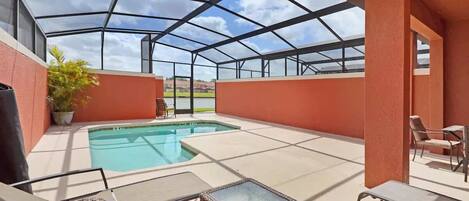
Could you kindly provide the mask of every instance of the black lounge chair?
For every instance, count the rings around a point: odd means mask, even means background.
[[[95,171],[100,171],[105,189],[100,191],[94,192],[73,198],[65,199],[69,201],[101,200],[108,201],[123,201],[127,200],[138,201],[145,201],[150,200],[154,201],[175,200],[188,200],[196,198],[204,191],[210,190],[212,187],[191,172],[185,172],[156,178],[138,182],[114,188],[108,188],[107,180],[101,167],[82,170],[74,171],[52,175],[8,185],[0,183],[0,200],[10,201],[11,200],[34,201],[46,201],[43,199],[15,188],[14,187],[20,186],[56,178],[83,173]]]
[[[379,199],[383,201],[459,201],[456,199],[440,194],[430,191],[415,187],[396,181],[391,180],[384,183],[366,191],[360,193],[357,200],[359,201],[369,196],[375,199]]]

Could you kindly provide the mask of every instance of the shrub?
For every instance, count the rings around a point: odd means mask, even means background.
[[[48,83],[49,99],[53,112],[71,112],[78,106],[86,104],[90,97],[79,93],[86,89],[86,88],[99,85],[99,83],[96,75],[89,72],[88,65],[86,61],[78,59],[76,60],[65,60],[64,53],[56,47],[52,47],[49,51],[53,58],[49,65],[48,72]]]

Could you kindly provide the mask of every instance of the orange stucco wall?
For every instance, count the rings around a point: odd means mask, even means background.
[[[363,78],[341,78],[339,79],[320,79],[298,80],[268,81],[242,82],[217,82],[216,87],[217,113],[221,113],[293,126],[308,129],[334,133],[359,138],[363,138],[363,105],[364,101]]]
[[[430,95],[429,82],[429,76],[427,75],[421,75],[419,76],[414,76],[413,83],[412,88],[413,86],[413,88],[412,111],[410,112],[414,115],[419,115],[422,119],[423,123],[428,126],[429,125],[430,113],[430,105],[429,99]]]
[[[96,87],[92,87],[83,93],[87,95],[92,99],[85,106],[81,107],[75,111],[74,122],[98,121],[115,120],[142,119],[155,118],[156,114],[156,97],[163,97],[163,80],[151,77],[124,75],[98,74],[100,85]]]
[[[287,80],[281,81],[217,82],[216,87],[217,97],[216,95],[217,113],[233,115],[253,119],[277,123],[286,125],[332,133],[359,138],[363,138],[364,120],[364,78],[337,78],[331,79]],[[414,78],[413,90],[414,95],[413,104],[413,114],[421,115],[424,121],[428,120],[429,112],[429,75],[416,75]]]
[[[365,49],[366,53],[365,66],[365,126],[364,130],[365,142],[365,186],[373,187],[390,179],[407,182],[409,175],[409,144],[410,140],[408,119],[410,114],[411,74],[410,11],[411,0],[399,0],[387,1],[372,0],[365,1],[366,13],[365,18],[366,22],[365,29]]]
[[[446,35],[444,47],[445,47],[444,58],[444,77],[445,81],[444,88],[444,98],[445,96],[444,109],[445,118],[444,121],[446,126],[456,124],[469,125],[469,57],[468,50],[469,46],[469,42],[467,39],[469,35],[469,20],[463,21],[451,21],[446,24]]]
[[[26,154],[30,152],[50,125],[50,118],[47,106],[47,69],[42,65],[2,42],[0,42],[0,82],[10,85],[14,88],[19,112],[19,116],[23,133]]]

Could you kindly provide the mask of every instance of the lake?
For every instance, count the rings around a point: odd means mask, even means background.
[[[215,98],[194,98],[194,108],[215,108]],[[180,109],[186,109],[190,108],[190,98],[177,98],[177,108]],[[173,98],[164,98],[167,104],[173,105]]]

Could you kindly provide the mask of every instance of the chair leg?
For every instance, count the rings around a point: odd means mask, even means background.
[[[414,153],[412,161],[414,161],[417,153],[417,146],[418,145],[414,144]]]
[[[357,199],[357,201],[360,201],[365,198],[369,196],[370,195],[364,192],[363,192],[361,193],[360,193]]]
[[[453,153],[452,155],[453,149],[453,147],[451,147],[450,150],[450,167],[452,171],[453,169],[452,157]]]
[[[422,150],[421,151],[420,158],[424,157],[423,156],[424,149],[424,145],[422,145]]]

